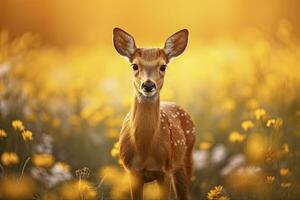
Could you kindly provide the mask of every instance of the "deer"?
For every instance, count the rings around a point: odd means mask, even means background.
[[[193,163],[192,154],[196,133],[195,126],[190,116],[179,106],[172,102],[160,102],[160,92],[163,86],[166,71],[171,59],[178,56],[183,53],[187,46],[189,33],[187,29],[180,30],[168,38],[165,43],[164,48],[137,48],[134,39],[130,34],[119,28],[113,28],[113,44],[117,52],[124,57],[130,62],[133,73],[134,99],[130,110],[124,119],[119,138],[119,155],[123,166],[130,176],[131,200],[142,200],[144,184],[155,181],[158,183],[160,199],[168,199],[174,194],[178,200],[185,200],[189,199],[189,189],[193,172]]]

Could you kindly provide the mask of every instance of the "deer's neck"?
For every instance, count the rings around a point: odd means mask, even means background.
[[[134,142],[136,145],[137,151],[142,154],[147,154],[148,151],[154,136],[159,131],[160,123],[160,102],[159,95],[152,100],[151,101],[143,100],[136,96],[132,107],[131,116],[131,131],[133,138]]]

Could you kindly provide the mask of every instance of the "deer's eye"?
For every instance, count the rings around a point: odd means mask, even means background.
[[[161,65],[160,67],[160,71],[164,72],[165,71],[167,66],[165,65]]]
[[[133,70],[135,71],[138,70],[138,65],[137,64],[133,64],[131,65]]]

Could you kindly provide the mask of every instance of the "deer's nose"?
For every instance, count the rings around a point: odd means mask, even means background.
[[[155,83],[149,80],[145,81],[142,85],[142,87],[143,91],[148,92],[149,92],[153,91],[156,87]]]

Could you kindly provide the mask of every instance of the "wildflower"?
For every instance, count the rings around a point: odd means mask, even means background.
[[[229,141],[233,143],[239,143],[243,141],[244,141],[245,137],[245,135],[243,135],[236,131],[234,131],[230,133],[229,137]]]
[[[33,162],[35,166],[40,167],[44,167],[46,168],[51,166],[54,162],[54,158],[52,154],[42,153],[41,154],[37,154],[33,155]]]
[[[130,178],[129,174],[125,172],[118,167],[114,166],[106,166],[104,167],[99,169],[99,172],[98,177],[102,180],[105,176],[105,180],[106,184],[110,185],[111,189],[111,195],[112,199],[122,199],[127,194],[129,189],[130,189],[130,185],[129,182]]]
[[[95,187],[93,187],[92,183],[89,182],[85,180],[80,180],[76,181],[73,181],[67,182],[63,184],[60,190],[60,194],[63,198],[64,199],[96,199],[97,195],[97,192]]]
[[[223,186],[215,186],[214,189],[213,189],[209,191],[207,196],[208,200],[216,200],[221,196],[224,191],[223,188]]]
[[[211,148],[212,147],[212,143],[210,142],[201,142],[199,145],[199,149],[203,150],[207,150]]]
[[[275,127],[277,129],[281,128],[283,124],[283,120],[281,118],[277,118],[276,120]]]
[[[283,188],[288,188],[293,184],[290,182],[283,182],[279,185]]]
[[[280,175],[283,176],[289,176],[290,175],[290,171],[289,168],[281,168],[280,171]]]
[[[276,118],[278,119],[269,119],[266,124],[267,127],[270,128],[278,129],[281,128],[283,124],[283,120],[280,118]]]
[[[289,145],[285,143],[285,144],[282,145],[283,152],[287,154],[288,152],[289,154]]]
[[[59,168],[63,169],[65,172],[69,172],[71,169],[70,165],[64,162],[57,162],[55,165]]]
[[[219,200],[230,200],[230,198],[226,196],[222,196],[217,199]]]
[[[253,128],[254,126],[253,122],[250,120],[245,120],[247,121],[243,121],[241,124],[242,128],[246,131],[247,131]]]
[[[23,125],[22,121],[18,120],[13,120],[12,123],[12,127],[16,130],[20,131],[24,131],[25,129],[24,125]]]
[[[19,163],[19,159],[18,155],[14,152],[4,152],[1,157],[1,162],[2,160],[3,165],[9,166],[14,164],[18,164]]]
[[[271,184],[275,181],[275,177],[273,176],[267,176],[265,181],[267,184]]]
[[[119,144],[117,141],[114,145],[114,146],[111,151],[111,156],[114,157],[118,157],[119,153],[120,153],[119,150]]]
[[[24,130],[26,131],[22,131],[22,136],[24,141],[29,140],[33,140],[32,132],[28,130]]]
[[[1,191],[1,199],[32,199],[33,196],[36,189],[36,185],[34,181],[32,179],[24,175],[21,180],[19,177],[20,176],[15,176],[9,175],[9,176],[1,180],[0,179]]]
[[[0,138],[2,138],[7,137],[7,133],[2,129],[0,129]]]
[[[76,175],[79,179],[88,178],[90,174],[90,169],[86,167],[80,169],[77,169],[75,172]]]
[[[261,120],[266,114],[266,111],[263,109],[256,109],[254,113],[257,120]]]

